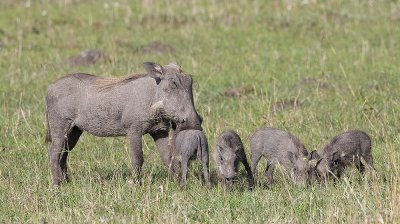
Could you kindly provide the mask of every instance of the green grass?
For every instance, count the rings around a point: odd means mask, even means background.
[[[240,223],[291,222],[299,223],[380,222],[396,223],[400,221],[400,152],[399,94],[400,78],[400,3],[396,1],[339,1],[289,1],[217,1],[213,3],[202,0],[186,1],[73,1],[7,1],[1,1],[0,26],[0,222],[101,223],[140,222]],[[143,184],[139,186],[133,184],[126,138],[97,138],[85,133],[69,157],[69,169],[72,181],[58,189],[52,189],[47,153],[48,145],[44,143],[45,130],[44,99],[46,87],[52,82],[65,74],[80,71],[106,76],[120,76],[135,72],[144,72],[140,64],[145,61],[156,61],[163,64],[173,61],[179,62],[185,71],[193,75],[196,108],[204,118],[204,127],[212,152],[215,139],[222,130],[232,128],[241,135],[248,152],[248,136],[260,127],[273,126],[287,130],[298,136],[309,150],[320,148],[334,135],[349,129],[363,129],[371,135],[373,142],[373,154],[379,178],[362,177],[351,167],[343,179],[326,187],[316,184],[309,187],[296,187],[277,172],[277,183],[269,189],[263,186],[263,162],[259,168],[258,179],[260,184],[253,192],[245,190],[245,178],[241,173],[240,182],[231,193],[218,184],[208,190],[201,182],[201,164],[193,163],[187,189],[181,189],[178,183],[170,180],[151,139],[146,135],[144,142],[145,163],[143,169]],[[62,60],[90,48],[101,49],[111,58],[111,62],[76,68],[63,65]],[[140,52],[140,47],[152,41],[161,41],[174,47],[176,53],[156,54]],[[241,85],[250,86],[256,90],[252,93],[238,98],[225,98],[221,93],[230,88]],[[279,111],[273,110],[275,103],[295,99],[299,106]],[[212,159],[211,170],[215,181],[215,167]]]

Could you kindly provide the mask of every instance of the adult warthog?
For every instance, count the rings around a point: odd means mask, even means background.
[[[69,151],[73,149],[83,131],[102,137],[128,136],[130,143],[131,162],[136,180],[139,184],[141,175],[141,169],[143,162],[142,135],[149,133],[153,138],[160,152],[163,162],[167,167],[170,163],[171,155],[170,144],[168,138],[170,130],[176,128],[177,124],[182,129],[201,129],[202,120],[195,108],[193,100],[191,76],[183,73],[181,67],[175,63],[171,63],[163,67],[157,63],[147,62],[143,64],[148,74],[139,74],[118,78],[106,78],[82,73],[72,74],[59,79],[48,87],[46,98],[46,113],[48,125],[48,131],[47,140],[51,142],[49,154],[53,184],[58,185],[62,182],[68,180],[67,169],[67,158]]]

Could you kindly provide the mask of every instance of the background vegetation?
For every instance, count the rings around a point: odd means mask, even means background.
[[[395,223],[400,221],[399,147],[400,139],[399,111],[400,60],[400,5],[398,1],[378,0],[374,1],[340,0],[331,1],[303,0],[206,1],[202,0],[182,1],[95,1],[91,0],[17,1],[5,0],[0,3],[0,144],[0,222],[74,222],[158,222],[243,223],[288,222],[303,223],[360,222]],[[44,143],[45,132],[44,97],[47,85],[67,73],[84,72],[107,76],[120,76],[135,72],[144,72],[141,63],[145,61],[154,61],[165,64],[171,61],[178,61],[185,70],[193,75],[196,106],[204,119],[204,128],[212,150],[217,135],[226,128],[234,129],[241,135],[248,152],[248,136],[260,127],[273,126],[287,130],[301,138],[309,151],[320,148],[334,135],[350,129],[361,129],[370,134],[373,141],[373,154],[379,178],[363,177],[351,167],[342,180],[325,187],[317,184],[307,187],[295,187],[277,172],[277,183],[269,189],[264,184],[262,163],[257,175],[258,185],[254,191],[247,191],[243,174],[233,191],[228,192],[218,184],[208,190],[202,183],[200,163],[193,163],[187,189],[181,189],[177,183],[170,180],[151,139],[147,135],[144,141],[145,160],[142,186],[133,185],[126,138],[97,138],[85,133],[69,157],[69,164],[72,181],[57,190],[52,188],[47,155],[48,145]],[[68,58],[93,47],[100,50],[109,58],[90,65],[77,67],[65,62]],[[230,91],[240,97],[228,97],[230,88],[237,88]],[[211,168],[215,183],[215,166],[211,162]]]

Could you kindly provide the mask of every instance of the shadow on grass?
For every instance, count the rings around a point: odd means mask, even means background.
[[[118,179],[126,180],[132,177],[132,171],[130,167],[125,164],[123,165],[116,167],[118,168],[112,167],[104,167],[106,166],[99,167],[95,167],[92,172],[91,177],[92,178],[97,182],[109,181],[113,180]]]

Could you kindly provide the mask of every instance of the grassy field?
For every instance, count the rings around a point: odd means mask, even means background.
[[[28,222],[57,223],[180,223],[184,222],[195,223],[334,223],[351,222],[400,223],[400,91],[400,2],[378,0],[374,1],[339,0],[331,1],[260,0],[216,1],[193,0],[189,1],[79,1],[75,0],[35,1],[17,1],[5,0],[0,3],[0,144],[0,223]],[[318,184],[307,187],[296,187],[278,172],[276,184],[269,188],[265,187],[262,162],[257,175],[258,185],[254,191],[247,191],[242,167],[239,184],[230,193],[217,183],[209,190],[201,183],[201,163],[193,163],[187,189],[181,189],[178,183],[170,180],[152,141],[147,135],[144,139],[145,160],[142,186],[134,185],[131,173],[127,140],[123,138],[97,138],[84,133],[69,158],[69,171],[73,181],[56,190],[52,186],[45,139],[44,95],[48,84],[65,74],[79,71],[105,76],[118,76],[144,71],[141,65],[145,61],[154,61],[164,64],[174,60],[180,63],[185,71],[193,75],[196,108],[204,119],[203,127],[208,138],[211,150],[219,133],[226,129],[234,129],[241,135],[249,157],[248,136],[260,127],[271,126],[288,130],[300,138],[309,150],[319,149],[334,135],[350,129],[360,129],[369,133],[373,141],[373,154],[379,178],[362,177],[355,168],[348,169],[343,179],[326,187]],[[92,65],[77,67],[66,65],[64,60],[92,47],[99,49],[110,58]],[[240,87],[250,90],[239,97],[226,97],[224,91]],[[211,172],[215,184],[215,164],[211,159]],[[163,44],[164,48],[154,47],[151,43]]]

